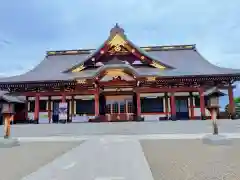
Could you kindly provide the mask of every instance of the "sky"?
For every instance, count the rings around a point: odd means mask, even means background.
[[[240,13],[239,9],[240,5],[240,0],[221,0],[125,0],[118,1],[112,0],[91,1],[81,0],[26,0],[24,1],[14,0],[1,1],[0,10],[0,76],[7,76],[21,74],[31,69],[39,63],[44,58],[46,51],[51,50],[79,49],[84,48],[98,48],[108,36],[110,29],[117,23],[124,28],[129,39],[139,46],[181,44],[196,44],[198,51],[208,60],[212,63],[219,66],[231,68],[240,68]],[[235,96],[240,96],[240,85],[235,91]]]

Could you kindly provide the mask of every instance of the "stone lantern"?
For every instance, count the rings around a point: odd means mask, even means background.
[[[225,94],[217,89],[218,88],[213,88],[215,89],[211,89],[211,91],[207,94],[209,99],[207,104],[207,108],[210,112],[211,114],[211,118],[213,121],[213,134],[216,135],[218,134],[218,129],[217,120],[219,112],[219,107],[220,109],[219,102],[219,97],[224,96]]]
[[[9,102],[3,102],[2,105],[2,110],[1,112],[3,116],[4,124],[4,138],[6,139],[10,137],[10,130],[11,122],[13,121],[14,113],[15,113],[14,110],[14,104]]]
[[[0,96],[1,112],[3,117],[4,125],[4,138],[7,139],[10,137],[10,131],[11,123],[13,120],[15,112],[15,108],[14,108],[16,103],[24,103],[23,99],[22,101],[18,96],[11,95],[9,92],[5,91],[0,91]]]

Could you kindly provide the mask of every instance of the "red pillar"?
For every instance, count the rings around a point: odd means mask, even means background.
[[[98,90],[95,94],[95,115],[96,117],[99,116],[99,92]]]
[[[137,117],[140,117],[141,115],[141,106],[140,93],[138,92],[136,92],[137,108]]]
[[[64,93],[62,93],[62,100],[61,98],[62,102],[66,102],[66,94]]]
[[[190,119],[193,120],[194,120],[194,111],[193,100],[193,96],[191,91],[190,93]]]
[[[28,107],[29,99],[27,95],[26,97],[25,108],[25,118],[27,121],[28,117],[28,110],[29,112]]]
[[[169,114],[169,110],[168,106],[169,108],[168,97],[168,93],[165,93],[165,99],[164,97],[165,103],[165,111],[167,120],[168,120]]]
[[[229,115],[231,119],[233,119],[235,114],[235,105],[234,101],[233,88],[231,84],[230,84],[228,88],[229,103]]]
[[[171,93],[170,100],[171,104],[170,102],[171,108],[171,118],[172,120],[176,120],[176,105],[174,93]]]
[[[48,118],[50,124],[51,122],[52,115],[51,112],[51,100],[49,96],[48,99],[48,103],[47,101],[48,105]]]
[[[37,121],[38,124],[39,116],[39,102],[40,96],[41,95],[37,94],[35,96],[35,103],[34,116],[34,120]]]
[[[199,88],[199,94],[200,100],[200,104],[201,118],[202,120],[206,119],[205,110],[205,105],[204,92],[203,88]]]

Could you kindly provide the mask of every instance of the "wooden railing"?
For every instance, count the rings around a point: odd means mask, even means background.
[[[135,115],[132,113],[116,113],[111,114],[101,115],[97,117],[96,118],[91,120],[90,122],[116,122],[120,121],[118,122],[127,121],[134,121],[134,119]]]

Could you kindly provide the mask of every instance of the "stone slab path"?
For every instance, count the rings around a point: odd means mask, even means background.
[[[153,180],[152,174],[149,167],[144,155],[142,148],[138,140],[128,139],[114,138],[98,138],[94,139],[90,139],[81,145],[73,149],[60,157],[56,159],[52,162],[44,166],[37,171],[22,179],[23,180],[36,180],[40,179],[49,180],[61,180],[72,179],[95,180]]]

